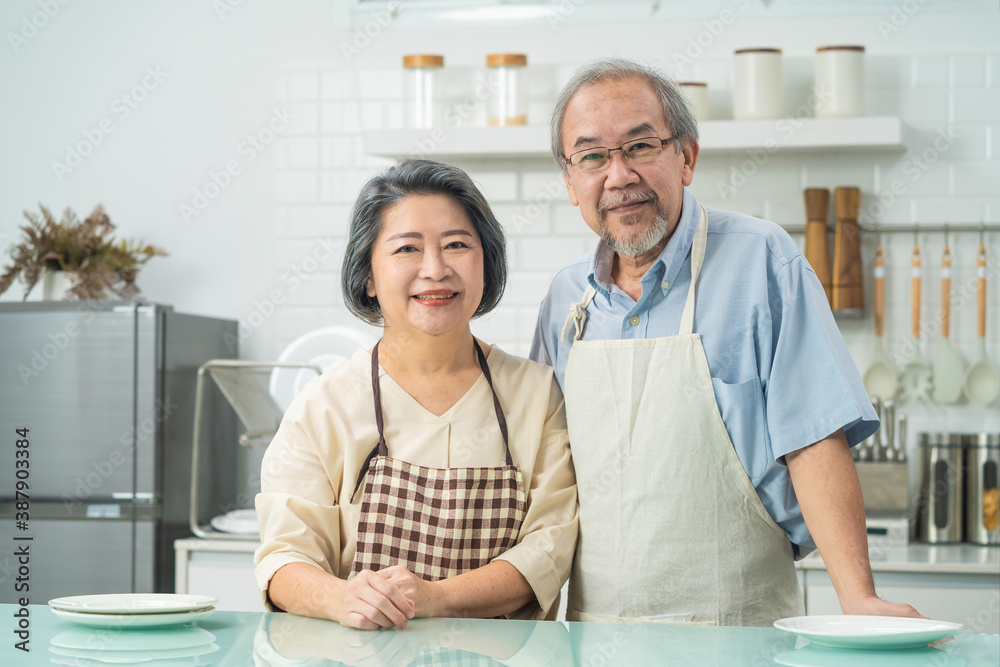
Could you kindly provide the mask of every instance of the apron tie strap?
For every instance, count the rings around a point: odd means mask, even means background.
[[[596,293],[596,289],[592,286],[589,286],[582,298],[581,302],[571,305],[570,310],[561,333],[560,342],[565,342],[567,333],[571,324],[575,324],[576,330],[574,337],[574,341],[579,340],[583,333],[583,330],[586,319],[586,309],[592,301]]]

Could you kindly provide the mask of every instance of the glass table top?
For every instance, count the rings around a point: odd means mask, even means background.
[[[406,629],[369,632],[346,629],[335,622],[280,613],[216,612],[193,623],[160,628],[127,628],[118,623],[102,628],[82,626],[57,617],[46,605],[30,605],[28,654],[18,649],[16,605],[0,605],[7,629],[0,647],[0,665],[64,665],[85,666],[139,664],[160,667],[183,665],[243,666],[410,665],[657,665],[739,666],[794,665],[824,667],[877,665],[881,667],[971,667],[1000,664],[1000,636],[963,634],[938,647],[901,651],[833,649],[814,646],[806,640],[776,629],[672,625],[539,622],[471,619],[416,619]]]

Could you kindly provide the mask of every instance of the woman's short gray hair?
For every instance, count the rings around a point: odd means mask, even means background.
[[[686,98],[674,81],[657,69],[629,60],[617,58],[609,58],[590,62],[578,69],[562,90],[556,102],[551,121],[551,151],[556,162],[565,172],[566,166],[563,151],[561,134],[566,111],[571,99],[583,88],[607,80],[622,81],[635,78],[647,82],[659,97],[664,115],[674,135],[679,138],[676,144],[678,152],[698,138],[697,122]]]
[[[468,175],[462,170],[451,165],[425,160],[408,160],[386,169],[369,180],[360,192],[352,212],[351,222],[341,274],[341,282],[345,303],[350,311],[364,321],[377,325],[382,322],[382,313],[377,298],[367,295],[367,283],[372,271],[372,251],[387,211],[410,195],[441,195],[449,197],[462,207],[479,235],[483,250],[484,274],[484,290],[481,301],[473,317],[488,313],[498,305],[505,289],[508,273],[504,229],[495,216],[485,198]]]

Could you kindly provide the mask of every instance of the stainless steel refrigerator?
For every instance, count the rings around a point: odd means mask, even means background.
[[[172,592],[174,579],[174,539],[189,536],[188,524],[195,385],[198,366],[210,359],[237,357],[237,322],[177,313],[169,306],[132,302],[35,302],[0,304],[0,603],[10,603],[27,596],[33,605],[64,595],[119,592]],[[208,517],[235,498],[237,421],[219,393],[207,396],[209,414],[215,415],[203,435],[213,446],[199,466],[205,485],[200,491]],[[18,582],[20,565],[14,551],[27,545],[30,553],[28,591]]]

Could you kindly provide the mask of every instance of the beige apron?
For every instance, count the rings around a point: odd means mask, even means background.
[[[508,441],[507,426],[485,357],[477,342],[475,346],[481,369],[493,395],[494,406],[506,450],[506,466],[490,468],[426,468],[389,457],[385,439],[378,370],[378,343],[372,351],[372,384],[379,441],[363,463],[354,492],[355,496],[367,472],[358,527],[357,545],[351,576],[365,569],[376,571],[398,564],[404,565],[419,578],[430,581],[445,579],[483,566],[515,545],[526,510],[526,497],[519,468],[513,464]]]
[[[638,340],[580,340],[594,287],[588,289],[581,303],[573,305],[562,336],[575,323],[576,335],[569,355],[565,379],[567,417],[580,498],[580,536],[570,581],[569,620],[683,622],[729,625],[770,625],[777,619],[804,614],[802,598],[793,564],[792,545],[764,508],[736,454],[716,402],[710,373],[700,336],[693,331],[696,285],[704,258],[707,236],[707,216],[702,208],[691,256],[691,283],[677,336]]]

